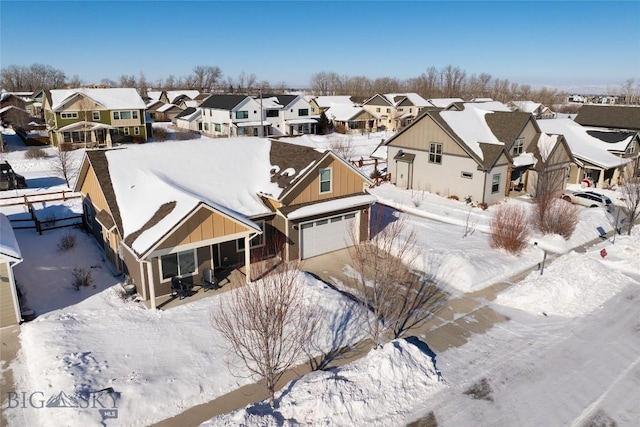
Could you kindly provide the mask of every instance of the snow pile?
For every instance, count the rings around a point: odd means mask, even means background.
[[[236,425],[266,426],[323,425],[344,426],[385,424],[392,420],[399,425],[410,420],[413,413],[407,410],[442,389],[444,386],[430,356],[418,346],[403,340],[395,340],[376,350],[372,350],[367,356],[344,367],[330,371],[315,371],[284,387],[285,391],[276,396],[277,409],[273,410],[264,402],[209,420],[201,425],[205,426]]]
[[[498,296],[497,303],[533,313],[573,317],[583,316],[595,310],[633,280],[596,258],[594,253],[584,254],[573,252],[555,260],[545,269],[543,276],[536,271],[530,273],[528,277]],[[639,249],[635,248],[635,259],[637,264]]]

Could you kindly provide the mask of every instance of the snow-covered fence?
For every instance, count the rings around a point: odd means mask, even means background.
[[[16,206],[21,205],[29,206],[29,204],[39,202],[65,201],[72,199],[77,199],[82,197],[80,193],[71,191],[62,190],[62,191],[43,193],[34,193],[0,197],[0,207]]]

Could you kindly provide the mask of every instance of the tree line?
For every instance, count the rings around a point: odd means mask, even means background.
[[[569,94],[550,88],[533,89],[530,85],[511,82],[507,79],[497,78],[488,73],[470,74],[456,66],[448,65],[439,69],[431,66],[418,76],[405,79],[399,79],[395,77],[384,77],[372,78],[362,75],[351,76],[329,71],[318,72],[311,75],[308,88],[314,95],[349,95],[365,99],[377,93],[417,93],[426,99],[435,98],[461,98],[467,100],[478,98],[490,98],[503,102],[514,100],[532,100],[548,105],[555,105],[563,102]],[[151,88],[159,90],[196,90],[206,93],[227,93],[252,94],[285,91],[288,87],[284,81],[272,86],[267,80],[259,80],[255,74],[242,72],[237,76],[223,76],[220,66],[196,65],[190,74],[183,76],[170,75],[150,82],[142,71],[138,76],[122,74],[115,80],[104,78],[98,84],[107,87],[136,87],[143,96]],[[0,83],[2,88],[8,91],[30,91],[68,87],[79,87],[87,84],[78,76],[67,77],[65,73],[48,65],[34,64],[28,66],[11,65],[0,69]],[[612,90],[625,97],[626,103],[632,103],[640,93],[640,82],[629,78],[617,88]]]

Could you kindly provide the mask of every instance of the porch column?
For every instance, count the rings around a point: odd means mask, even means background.
[[[109,129],[106,132],[106,141],[107,147],[112,147],[112,144],[111,133]]]
[[[251,249],[250,245],[251,243],[251,239],[249,235],[248,234],[245,238],[245,262],[246,282],[248,285],[251,281]]]
[[[605,171],[604,169],[600,169],[600,171],[598,179],[598,183],[597,187],[600,188],[604,188],[604,179]]]
[[[156,309],[156,305],[155,284],[153,278],[153,273],[152,269],[151,262],[147,261],[142,261],[146,264],[147,268],[148,283],[149,287],[150,297],[150,301],[151,309],[155,310]]]

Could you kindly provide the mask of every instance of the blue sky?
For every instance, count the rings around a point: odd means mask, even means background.
[[[182,76],[190,74],[195,65],[217,65],[225,76],[237,77],[243,71],[275,84],[283,81],[292,86],[308,86],[311,74],[321,71],[331,71],[346,75],[387,76],[403,79],[418,76],[429,67],[458,66],[469,74],[487,72],[494,77],[534,86],[616,86],[630,78],[640,79],[640,2],[543,1],[449,2],[425,1],[259,1],[69,1],[30,2],[2,0],[0,4],[0,66],[46,63],[70,75],[78,75],[87,83],[143,72],[151,82],[169,75]]]

